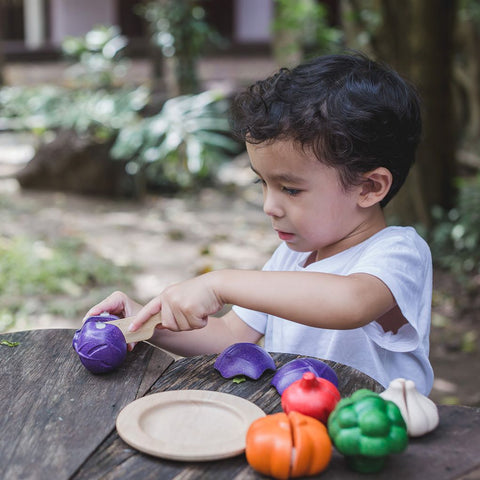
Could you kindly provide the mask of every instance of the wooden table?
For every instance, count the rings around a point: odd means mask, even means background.
[[[223,378],[212,368],[216,355],[187,358],[176,361],[166,353],[145,343],[138,345],[118,371],[105,375],[91,375],[80,363],[71,345],[74,330],[39,330],[0,335],[0,341],[19,342],[17,346],[0,345],[0,438],[1,478],[6,480],[33,479],[89,479],[184,479],[200,478],[251,479],[266,478],[255,473],[247,464],[244,455],[224,460],[188,463],[164,460],[137,452],[121,440],[115,430],[115,420],[121,409],[133,400],[146,394],[169,390],[188,389],[215,390],[233,394],[251,400],[267,413],[281,411],[279,395],[270,383],[273,373],[267,373],[258,380],[237,384]],[[391,457],[385,469],[374,477],[380,480],[394,478],[425,479],[458,479],[471,480],[480,478],[480,409],[440,406],[440,427],[427,436],[411,441],[405,453]],[[368,376],[346,366],[328,362],[336,371],[340,381],[339,389],[344,397],[361,387],[379,391],[383,389]],[[367,477],[348,470],[341,456],[335,451],[331,463],[319,477],[326,479],[363,479]],[[296,356],[285,354],[272,354],[279,367]]]

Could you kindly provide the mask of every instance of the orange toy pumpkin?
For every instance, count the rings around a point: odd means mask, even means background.
[[[246,458],[251,467],[261,473],[279,479],[285,479],[316,474],[324,470],[330,462],[332,451],[332,444],[326,428],[320,421],[298,412],[293,411],[288,414],[282,412],[263,417],[253,422],[247,431],[246,442]]]

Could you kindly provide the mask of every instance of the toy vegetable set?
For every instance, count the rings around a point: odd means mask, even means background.
[[[395,379],[381,395],[366,389],[359,389],[349,397],[342,399],[338,388],[338,379],[334,370],[321,360],[313,358],[297,358],[277,369],[272,356],[260,346],[252,343],[236,343],[226,348],[216,359],[214,367],[222,377],[238,382],[248,379],[257,380],[267,371],[275,371],[271,384],[281,397],[282,412],[266,415],[255,406],[263,416],[255,414],[246,425],[245,450],[246,459],[254,470],[274,478],[285,479],[318,474],[328,467],[332,454],[333,447],[344,456],[348,466],[355,471],[363,473],[375,473],[382,469],[389,455],[403,452],[407,447],[409,437],[418,437],[435,429],[439,422],[438,409],[432,401],[418,392],[411,380]],[[140,332],[134,339],[129,339],[118,319],[112,315],[104,314],[86,320],[81,329],[76,332],[73,339],[73,346],[84,366],[94,374],[107,373],[119,367],[125,359],[127,352],[126,342],[140,340],[142,335],[152,335]]]
[[[279,368],[271,382],[281,396],[282,413],[275,413],[255,420],[249,427],[246,438],[246,458],[251,467],[260,473],[279,479],[284,479],[318,474],[327,468],[331,458],[333,445],[344,456],[349,467],[360,473],[374,473],[381,470],[390,454],[401,453],[407,448],[409,436],[419,436],[435,429],[439,422],[438,411],[434,403],[416,390],[413,381],[396,378],[381,395],[366,389],[357,390],[351,397],[341,399],[336,374],[327,364],[315,358],[297,358]],[[214,367],[226,378],[253,373],[252,378],[258,378],[267,370],[274,370],[272,357],[256,344],[240,343],[229,347],[217,357]]]

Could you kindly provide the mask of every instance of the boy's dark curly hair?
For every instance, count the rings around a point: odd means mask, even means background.
[[[231,110],[233,132],[240,140],[255,144],[277,140],[292,140],[304,149],[313,151],[318,160],[337,169],[344,189],[358,183],[361,175],[379,167],[385,167],[392,173],[393,181],[390,191],[380,204],[384,207],[396,193],[404,182],[414,159],[421,132],[421,121],[419,99],[414,87],[388,66],[375,62],[360,54],[324,55],[290,70],[285,68],[263,81],[259,81],[235,97]]]

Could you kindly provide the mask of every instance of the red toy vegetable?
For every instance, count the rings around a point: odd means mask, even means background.
[[[301,379],[294,382],[283,392],[281,399],[281,404],[283,409],[287,414],[293,410],[317,419],[326,424],[329,416],[341,398],[339,391],[331,382],[323,378],[317,377],[311,372],[306,372]]]
[[[118,327],[104,322],[118,319],[118,316],[102,314],[88,318],[83,325],[81,329],[77,330],[74,335],[72,345],[74,349],[79,356],[81,362],[89,371],[96,374],[109,372],[119,367],[125,359],[127,351],[127,346],[124,335]]]

